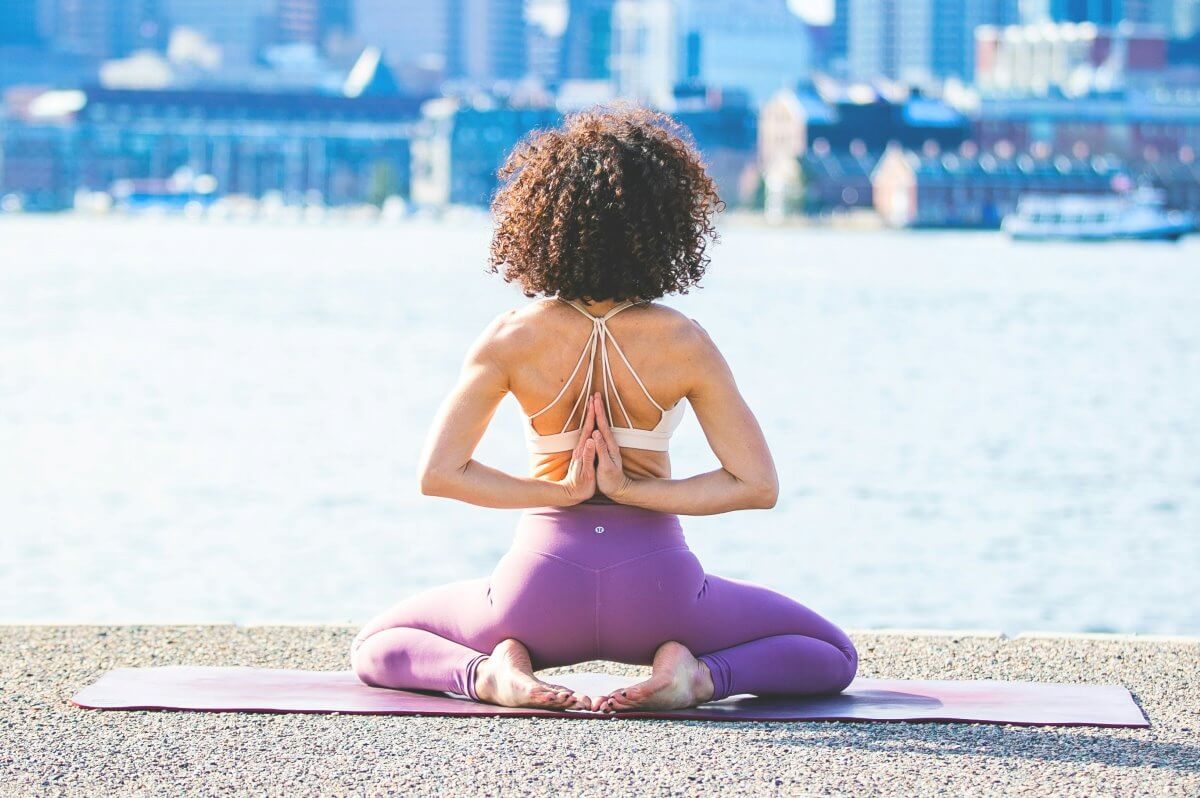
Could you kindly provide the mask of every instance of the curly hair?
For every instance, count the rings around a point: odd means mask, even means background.
[[[639,107],[621,106],[569,114],[561,127],[532,133],[515,148],[499,172],[501,183],[491,203],[495,226],[490,249],[489,269],[520,285],[527,297],[542,295],[587,301],[657,299],[669,293],[685,293],[701,279],[710,260],[706,247],[718,239],[713,216],[725,207],[699,155],[682,127],[668,116]]]

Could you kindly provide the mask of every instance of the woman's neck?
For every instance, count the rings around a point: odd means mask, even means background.
[[[589,302],[581,299],[573,300],[592,315],[598,317],[603,316],[618,305],[623,303],[625,300],[599,300]]]

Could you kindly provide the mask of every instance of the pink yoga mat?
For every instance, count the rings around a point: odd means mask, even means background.
[[[1149,723],[1127,689],[1118,686],[985,681],[908,681],[859,678],[843,693],[833,697],[803,698],[737,696],[683,711],[623,713],[615,717],[734,721],[929,721],[1061,726],[1148,727]],[[107,673],[71,699],[79,707],[114,710],[182,710],[209,711],[596,718],[613,717],[582,711],[564,712],[496,707],[455,696],[373,688],[362,685],[351,672],[318,672],[231,667],[166,667],[117,669]],[[587,695],[602,695],[637,680],[589,672],[554,676],[555,682]]]

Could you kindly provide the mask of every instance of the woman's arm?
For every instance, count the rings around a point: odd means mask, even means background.
[[[507,374],[496,362],[495,342],[498,329],[503,325],[502,316],[484,332],[468,352],[457,385],[443,403],[426,441],[419,469],[420,488],[424,495],[450,498],[485,507],[511,509],[545,506],[564,506],[576,504],[589,498],[595,493],[595,441],[589,436],[594,424],[590,408],[584,423],[584,429],[565,478],[558,482],[511,475],[473,460],[473,454],[500,402],[509,390]]]
[[[708,515],[743,509],[765,509],[775,506],[778,494],[778,481],[773,460],[759,424],[740,393],[727,363],[705,331],[696,324],[698,336],[690,353],[696,377],[687,397],[722,468],[684,479],[632,478],[621,470],[620,455],[603,411],[595,412],[598,429],[593,434],[599,457],[597,476],[599,489],[615,501],[657,511],[686,515]]]

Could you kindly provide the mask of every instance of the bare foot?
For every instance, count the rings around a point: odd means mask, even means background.
[[[602,701],[601,710],[609,712],[679,709],[696,706],[711,699],[714,691],[711,675],[707,666],[692,655],[691,651],[680,643],[671,641],[660,646],[654,657],[651,677],[645,681],[612,693]]]
[[[489,657],[481,661],[475,672],[475,693],[481,701],[507,707],[524,707],[557,710],[591,707],[577,706],[580,702],[569,689],[541,681],[534,676],[529,652],[523,644],[512,638],[498,644]]]

